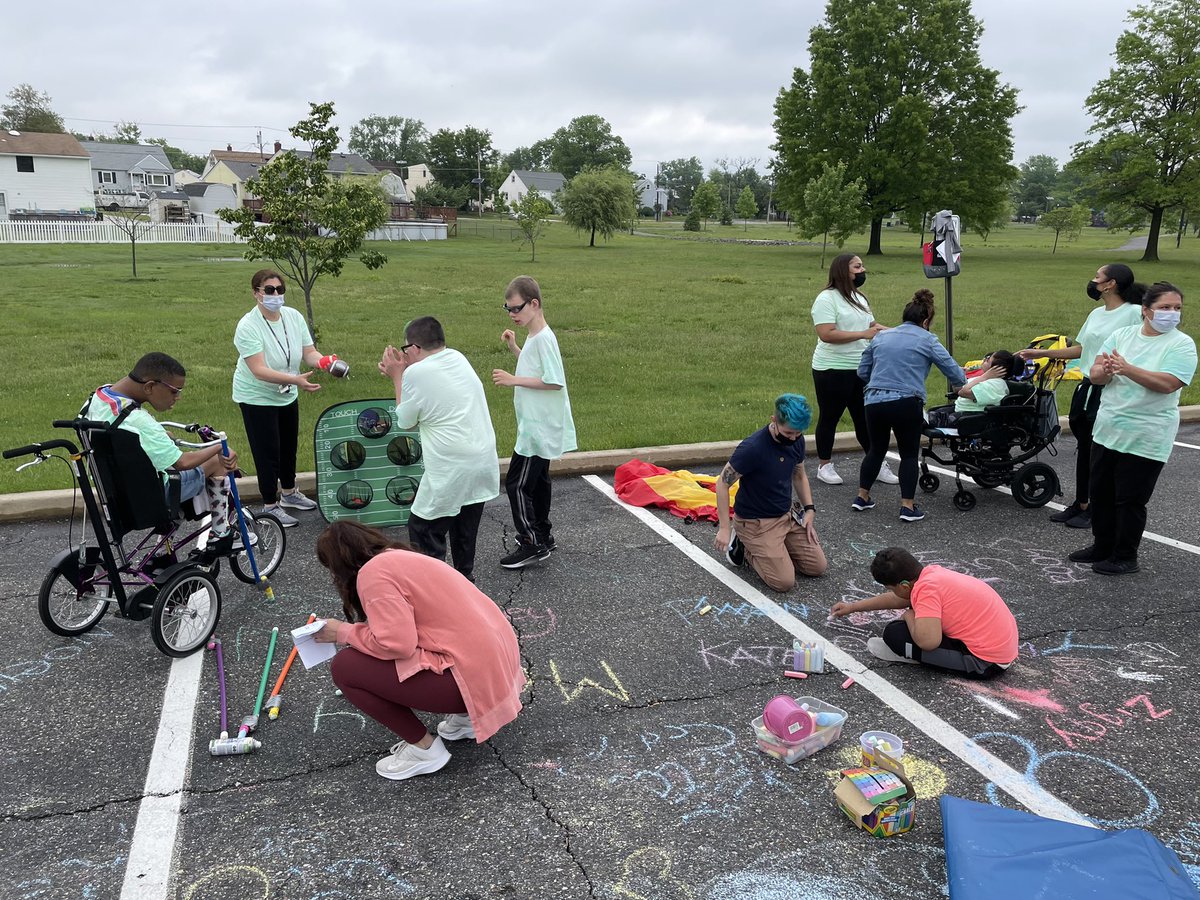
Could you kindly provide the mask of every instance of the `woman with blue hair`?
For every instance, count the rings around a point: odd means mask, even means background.
[[[804,468],[805,446],[803,433],[811,423],[811,410],[804,396],[788,393],[777,398],[770,422],[740,443],[717,479],[716,490],[719,525],[714,547],[735,567],[749,562],[767,585],[778,592],[793,588],[797,575],[820,576],[828,566],[814,526],[815,512],[811,488]],[[730,489],[740,481],[731,522]]]

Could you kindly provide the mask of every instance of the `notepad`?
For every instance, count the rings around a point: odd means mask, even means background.
[[[327,662],[335,656],[337,651],[337,645],[332,642],[317,642],[313,636],[325,626],[325,620],[318,619],[311,623],[292,630],[291,634],[300,658],[307,670]]]

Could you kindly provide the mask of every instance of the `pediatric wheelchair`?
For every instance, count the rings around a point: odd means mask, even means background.
[[[200,542],[209,535],[208,513],[190,499],[180,506],[178,477],[172,474],[168,483],[169,501],[161,477],[143,451],[136,433],[101,422],[78,419],[53,421],[53,427],[74,429],[79,443],[58,438],[2,452],[5,460],[32,454],[36,459],[19,466],[18,470],[61,456],[50,451],[64,449],[85,508],[84,532],[78,542],[53,557],[38,594],[38,613],[44,625],[53,633],[73,638],[92,629],[112,606],[123,619],[151,619],[151,635],[161,653],[180,658],[204,647],[219,621],[222,595],[217,582],[221,557]],[[286,549],[285,531],[276,518],[266,514],[254,515],[236,506],[251,547],[226,556],[235,578],[254,585],[263,577],[268,577],[279,567]],[[226,436],[205,426],[162,422],[163,427],[195,434],[201,441],[175,440],[179,447],[201,450],[222,443]]]
[[[986,490],[1008,485],[1018,504],[1028,508],[1042,507],[1061,492],[1059,478],[1051,465],[1033,459],[1045,451],[1052,455],[1056,453],[1054,442],[1060,430],[1055,391],[1057,377],[1041,377],[1037,380],[1008,380],[1009,393],[997,405],[987,407],[983,412],[960,414],[950,426],[927,425],[922,432],[928,443],[921,450],[919,485],[927,494],[936,491],[940,484],[939,476],[929,471],[929,459],[954,468],[956,491],[952,500],[956,508],[966,511],[975,507],[978,498],[961,481],[965,474]],[[937,422],[952,406],[930,409],[927,417]],[[939,446],[949,452],[948,459],[938,455]]]

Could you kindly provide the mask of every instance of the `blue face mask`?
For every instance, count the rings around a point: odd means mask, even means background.
[[[1151,327],[1160,334],[1169,332],[1174,329],[1180,324],[1181,318],[1181,311],[1177,310],[1154,310],[1150,323]]]
[[[264,308],[271,312],[278,312],[285,304],[285,297],[282,295],[263,295],[261,302]]]

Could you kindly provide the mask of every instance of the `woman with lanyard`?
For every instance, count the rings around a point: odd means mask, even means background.
[[[1067,508],[1049,517],[1051,521],[1082,529],[1091,527],[1092,512],[1089,506],[1089,482],[1091,469],[1092,435],[1103,387],[1090,381],[1089,373],[1104,341],[1118,329],[1141,324],[1141,302],[1146,290],[1145,285],[1135,282],[1132,270],[1124,264],[1109,264],[1098,269],[1096,275],[1088,283],[1086,291],[1089,298],[1104,304],[1090,312],[1073,345],[1059,349],[1024,349],[1016,354],[1023,360],[1043,358],[1057,360],[1079,359],[1083,379],[1072,395],[1069,414],[1069,425],[1077,445],[1075,499]]]
[[[296,462],[299,430],[298,391],[316,392],[321,386],[310,381],[311,371],[300,373],[301,363],[316,368],[321,358],[302,313],[285,305],[285,287],[281,274],[265,268],[252,275],[251,283],[256,306],[239,321],[233,340],[239,356],[233,378],[233,400],[239,404],[266,513],[275,516],[284,527],[296,526],[299,521],[282,509],[313,510],[318,505],[296,488]]]
[[[1105,340],[1088,375],[1093,383],[1105,386],[1093,430],[1090,491],[1092,502],[1092,545],[1069,555],[1071,562],[1090,563],[1094,572],[1114,577],[1139,571],[1138,550],[1147,520],[1146,507],[1163,468],[1170,455],[1179,426],[1179,399],[1182,388],[1193,380],[1197,367],[1197,351],[1193,339],[1179,330],[1183,300],[1182,291],[1168,282],[1157,282],[1147,290],[1141,302],[1141,324],[1117,330]]]

